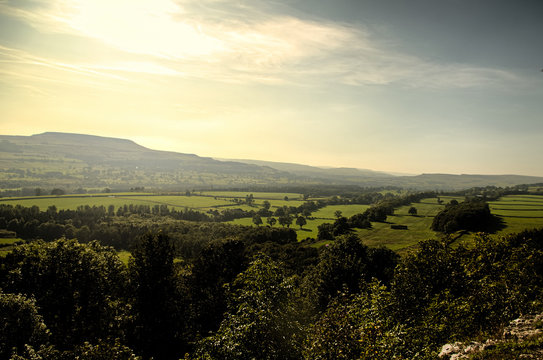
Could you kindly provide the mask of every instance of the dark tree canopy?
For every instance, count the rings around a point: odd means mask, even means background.
[[[459,230],[484,231],[489,226],[493,219],[488,204],[482,201],[468,201],[456,205],[452,204],[448,204],[444,209],[435,216],[431,226],[432,230],[447,233],[451,233]]]

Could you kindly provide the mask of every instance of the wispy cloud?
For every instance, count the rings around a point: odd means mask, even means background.
[[[90,67],[83,65],[79,65],[69,64],[37,56],[21,50],[7,47],[0,45],[0,62],[7,64],[11,63],[15,64],[32,65],[46,67],[62,71],[70,72],[93,77],[98,76],[116,79],[119,80],[124,80],[124,79],[116,75],[94,70]]]
[[[21,9],[7,2],[0,3],[0,12],[23,20],[41,31],[70,34],[94,39],[124,52],[152,59],[140,62],[138,58],[129,63],[96,64],[84,67],[64,64],[46,64],[70,71],[77,71],[96,75],[111,74],[112,71],[127,71],[174,76],[194,77],[226,82],[279,84],[284,83],[307,84],[311,85],[322,82],[355,85],[384,85],[397,84],[408,87],[463,88],[500,85],[520,81],[513,73],[498,69],[476,67],[468,64],[443,64],[385,46],[363,27],[317,19],[309,19],[271,12],[258,6],[258,2],[241,1],[235,3],[218,0],[184,0],[176,2],[169,0],[119,0],[115,1],[97,0],[49,0],[39,7]]]

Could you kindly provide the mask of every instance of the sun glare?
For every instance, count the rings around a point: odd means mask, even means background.
[[[183,9],[169,0],[157,0],[153,1],[141,0],[118,0],[114,1],[102,0],[87,1],[83,0],[78,0],[70,3],[70,13],[65,21],[73,29],[83,34],[100,40],[116,48],[133,53],[169,58],[179,58],[208,55],[220,50],[222,45],[218,40],[206,35],[199,24],[193,24],[182,20]]]

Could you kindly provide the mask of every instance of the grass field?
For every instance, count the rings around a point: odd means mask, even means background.
[[[374,247],[379,246],[385,246],[394,250],[398,250],[405,249],[417,244],[420,240],[435,238],[440,235],[430,229],[431,224],[435,215],[444,208],[445,204],[454,199],[461,201],[464,199],[452,197],[442,196],[443,203],[439,204],[436,198],[432,198],[424,199],[419,203],[401,207],[395,210],[395,214],[387,217],[387,223],[380,223],[374,222],[371,229],[355,229],[356,233],[366,245]],[[318,230],[318,226],[324,223],[332,223],[335,219],[335,211],[342,211],[342,216],[349,217],[355,214],[364,212],[370,205],[332,205],[321,209],[313,213],[311,219],[307,219],[307,224],[301,229],[294,223],[290,226],[297,231],[299,241],[309,238],[317,238]],[[238,219],[230,223],[252,226],[252,219]],[[404,225],[408,226],[408,230],[395,230],[390,228],[392,224]],[[408,211],[411,206],[417,208],[417,216],[408,215]],[[329,241],[324,241],[315,243],[317,247],[325,244]],[[275,227],[281,227],[277,223]],[[265,225],[266,219],[263,219]]]
[[[387,217],[387,221],[383,223],[374,222],[371,229],[355,229],[356,233],[366,245],[373,247],[384,246],[393,250],[400,251],[407,249],[415,245],[422,240],[435,238],[440,235],[430,229],[431,224],[435,215],[444,208],[445,204],[454,199],[461,201],[464,199],[454,197],[442,196],[443,203],[439,204],[436,198],[430,198],[421,200],[421,202],[395,209],[394,215]],[[349,213],[349,209],[341,206],[330,206],[320,210],[322,214],[332,214],[337,210],[342,211],[344,216],[353,216]],[[408,226],[408,230],[395,230],[390,227],[395,224]],[[417,210],[417,216],[408,215],[408,210],[413,205]],[[329,241],[324,241],[313,244],[317,247],[325,245]],[[322,220],[319,224],[323,222],[332,222],[329,220]],[[314,233],[316,239],[316,229]]]
[[[12,199],[8,198],[0,199],[0,204],[29,206],[38,205],[42,211],[53,204],[59,209],[75,209],[80,205],[101,206],[113,205],[117,208],[126,204],[167,205],[171,208],[181,209],[188,208],[200,211],[212,209],[224,210],[230,208],[240,208],[244,210],[257,210],[264,200],[270,201],[273,209],[282,206],[300,206],[303,202],[300,194],[286,193],[262,193],[252,192],[256,206],[238,205],[232,200],[246,198],[247,192],[221,192],[215,191],[190,196],[180,195],[160,195],[127,193],[117,194],[99,194],[99,196],[83,195],[77,196],[71,195],[55,197],[50,196]],[[455,197],[441,196],[442,204],[438,203],[436,198],[423,199],[421,202],[395,209],[395,215],[387,217],[387,223],[372,223],[372,229],[355,229],[363,242],[370,246],[385,246],[394,250],[402,250],[410,248],[421,240],[439,237],[441,235],[430,230],[433,217]],[[525,229],[543,227],[543,195],[510,195],[489,203],[491,212],[502,219],[505,228],[498,231],[496,235],[502,235],[519,232]],[[298,240],[317,237],[317,227],[323,223],[332,223],[335,219],[335,212],[339,210],[345,218],[364,211],[370,206],[366,205],[333,205],[320,209],[314,213],[301,230],[293,221],[291,228],[297,231]],[[457,243],[470,244],[473,240],[475,234],[467,233],[458,238]],[[229,222],[235,224],[253,226],[251,217]],[[408,226],[407,230],[390,229],[393,224]],[[417,216],[408,215],[408,210],[413,205],[417,210]],[[318,242],[314,246],[322,246],[326,242]],[[6,246],[2,251],[3,253],[10,246]],[[284,196],[288,196],[289,200],[285,201]],[[464,198],[455,198],[461,202]]]
[[[322,219],[307,219],[307,224],[301,229],[297,224],[296,226],[295,219],[290,227],[297,232],[297,236],[298,242],[307,238],[316,238],[318,233],[318,226],[323,223],[330,222],[332,220]],[[236,219],[227,223],[248,226],[257,226],[253,224],[253,223],[251,218],[244,218],[240,219]],[[263,222],[262,226],[267,226],[266,219],[268,218],[262,218]],[[274,225],[274,227],[282,228],[282,226],[278,224]]]
[[[295,223],[295,219],[290,227],[297,232],[297,237],[299,241],[309,238],[316,238],[318,233],[318,226],[324,223],[329,223],[335,221],[334,213],[338,210],[341,211],[343,216],[349,217],[355,214],[364,212],[370,205],[333,205],[320,209],[313,213],[311,217],[307,219],[307,223],[302,229],[297,225]],[[251,218],[245,218],[241,219],[237,219],[228,223],[250,226],[254,225]],[[266,218],[263,218],[263,226],[266,226]],[[280,227],[282,226],[276,223],[275,227]],[[269,201],[273,204],[276,203]]]
[[[205,196],[193,195],[189,196],[181,195],[163,195],[141,194],[126,193],[112,194],[80,195],[67,195],[55,197],[50,196],[7,198],[0,199],[0,204],[18,205],[29,207],[37,205],[42,211],[53,205],[58,209],[69,209],[74,210],[79,206],[102,206],[107,207],[112,204],[116,209],[121,206],[133,204],[138,205],[167,205],[171,208],[179,210],[186,208],[195,210],[206,211],[210,209],[215,209],[240,208],[244,210],[258,209],[258,207],[252,207],[235,203],[234,199],[244,198],[249,193],[231,192],[213,192],[211,196]],[[256,205],[261,205],[263,201],[267,200],[271,203],[272,207],[291,206],[300,206],[304,201],[296,200],[291,200],[285,201],[284,197],[299,199],[301,195],[289,193],[252,193],[254,197]]]
[[[269,200],[283,200],[287,196],[289,200],[303,200],[303,195],[298,193],[281,193],[259,192],[245,192],[223,191],[203,191],[198,193],[198,194],[217,197],[236,198],[240,198],[244,199],[247,195],[252,194],[254,199]]]
[[[498,234],[504,234],[520,232],[525,229],[538,228],[543,227],[543,196],[539,195],[510,195],[503,197],[497,201],[489,202],[489,205],[492,213],[500,217],[506,226],[503,230],[499,231]]]
[[[312,214],[312,217],[332,220],[336,220],[335,213],[337,211],[341,211],[342,215],[347,218],[359,213],[362,213],[371,206],[367,205],[330,205],[318,210]]]
[[[0,238],[0,257],[4,257],[5,256],[19,243],[24,243],[24,240],[23,240],[19,238]]]

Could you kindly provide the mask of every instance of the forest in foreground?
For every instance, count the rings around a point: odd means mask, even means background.
[[[4,321],[0,334],[2,358],[15,359],[329,359],[434,359],[444,343],[494,336],[507,322],[521,315],[541,311],[543,283],[543,230],[536,230],[497,239],[481,234],[472,248],[452,247],[440,240],[422,241],[416,251],[402,258],[392,251],[382,248],[372,249],[365,246],[354,236],[341,236],[321,251],[302,248],[282,237],[261,244],[243,238],[211,243],[190,263],[175,261],[173,248],[166,234],[147,234],[137,243],[127,267],[122,263],[114,250],[94,242],[82,244],[74,240],[39,241],[18,246],[2,260],[0,275],[0,315]]]
[[[72,211],[5,205],[0,205],[4,233],[15,233],[26,238],[0,259],[0,358],[13,359],[369,359],[435,359],[446,343],[496,337],[513,318],[543,311],[543,230],[528,230],[505,237],[476,232],[492,228],[496,220],[485,201],[491,195],[468,197],[463,202],[451,201],[434,219],[432,227],[444,235],[437,239],[422,239],[411,251],[399,253],[383,247],[367,247],[351,229],[381,221],[396,207],[420,200],[428,193],[411,193],[380,199],[363,213],[347,218],[340,217],[322,228],[324,235],[332,235],[320,248],[307,241],[298,241],[294,230],[286,227],[228,225],[218,222],[176,220],[177,212],[149,214],[133,212],[109,215],[103,207],[87,207]],[[513,357],[541,349],[541,337],[535,337],[520,350],[516,341],[506,345],[504,352]],[[466,245],[453,241],[458,231],[473,231],[475,241]],[[118,249],[128,249],[131,254],[127,262],[119,257]]]

